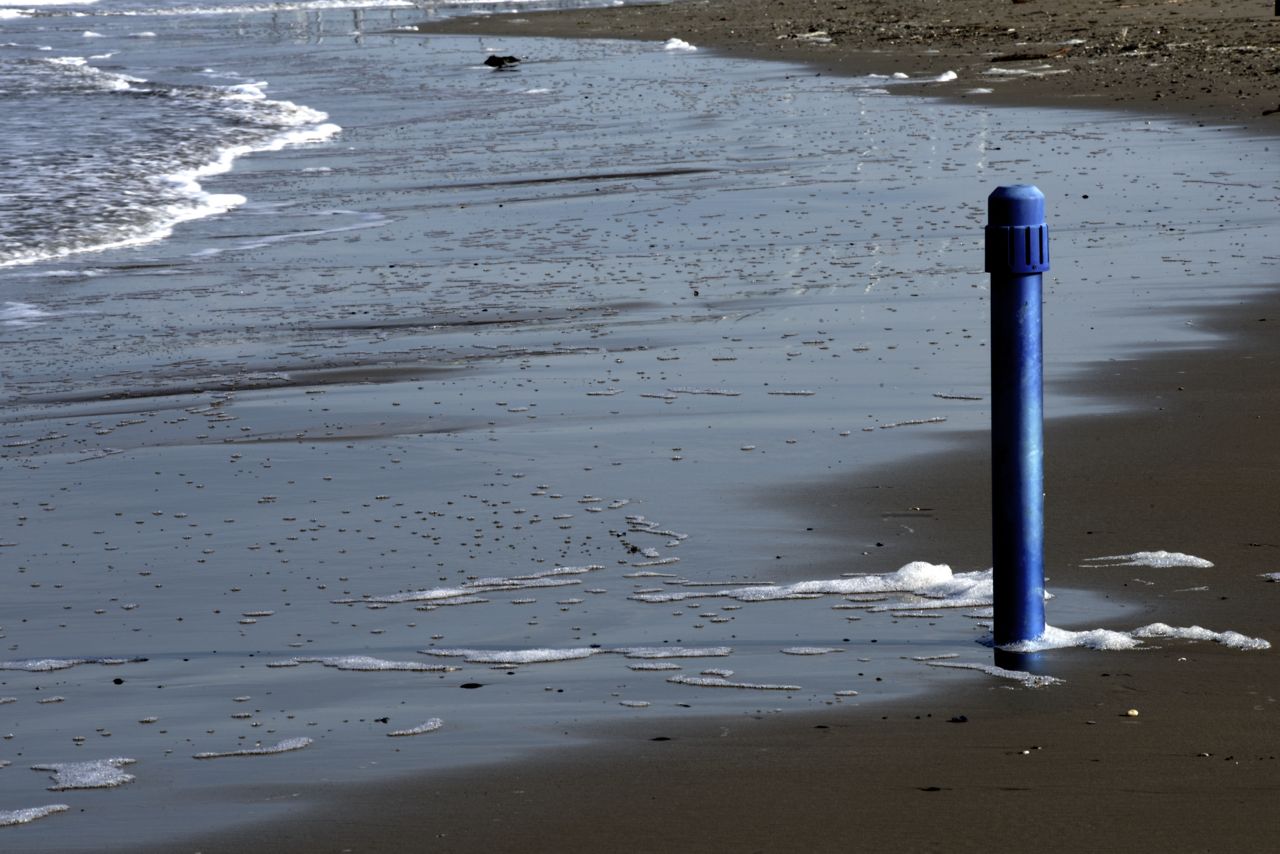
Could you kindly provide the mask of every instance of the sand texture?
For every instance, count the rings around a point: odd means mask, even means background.
[[[888,704],[774,717],[764,699],[756,715],[599,728],[591,748],[537,761],[363,787],[333,783],[290,788],[330,806],[301,820],[198,844],[202,851],[233,851],[266,843],[278,851],[784,851],[987,851],[998,840],[1019,839],[1041,851],[1265,850],[1274,843],[1274,800],[1280,785],[1280,660],[1274,650],[1245,655],[1211,643],[1168,642],[1143,653],[1059,652],[1052,670],[1066,682],[1043,691],[957,677],[943,691]],[[1132,625],[1170,618],[1280,639],[1280,587],[1262,576],[1280,570],[1280,462],[1274,438],[1280,416],[1280,301],[1273,286],[1194,320],[1222,337],[1216,346],[1101,363],[1050,393],[1083,392],[1108,404],[1100,412],[1051,422],[1047,431],[1048,547],[1052,555],[1114,555],[1129,552],[1136,541],[1214,558],[1213,570],[1083,566],[1051,559],[1052,584],[1090,588],[1106,597],[1140,603]],[[992,67],[1068,71],[1047,76],[990,75],[996,98],[1026,105],[1080,105],[1173,112],[1275,133],[1279,26],[1268,2],[1182,2],[822,2],[725,0],[427,24],[432,32],[664,39],[673,36],[735,54],[805,60],[815,69],[921,75],[953,70],[971,87]],[[989,555],[985,435],[977,433],[928,458],[798,487],[781,497],[823,522],[879,532],[886,555],[944,554],[958,565],[980,565]],[[914,508],[912,537],[901,534],[903,508]],[[931,94],[960,94],[938,85]]]
[[[693,2],[433,22],[424,26],[431,32],[472,32],[665,40],[668,36],[735,54],[804,61],[829,72],[935,74],[955,70],[966,90],[979,83],[996,89],[987,99],[1050,105],[1102,106],[1187,113],[1205,118],[1280,120],[1280,23],[1267,0],[1132,0],[1123,3],[1094,0],[975,0],[966,3],[935,0],[706,0]],[[954,87],[936,87],[934,94],[950,94]]]

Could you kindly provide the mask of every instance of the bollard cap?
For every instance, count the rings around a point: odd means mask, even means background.
[[[1023,275],[1044,273],[1049,269],[1048,227],[1045,221],[1045,197],[1039,189],[1032,185],[1011,185],[996,188],[988,197],[988,224],[985,230],[985,271],[1000,275]]]
[[[1032,226],[1045,224],[1045,196],[1035,185],[1020,184],[999,187],[991,193],[988,199],[988,224],[994,226]]]

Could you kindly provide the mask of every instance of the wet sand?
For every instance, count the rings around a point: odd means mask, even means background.
[[[274,830],[269,843],[278,850],[393,851],[416,845],[444,851],[680,851],[989,850],[993,834],[1024,839],[1041,851],[1262,850],[1274,838],[1270,815],[1280,783],[1279,658],[1274,650],[1246,657],[1212,644],[1173,644],[1139,653],[1056,652],[1053,671],[1068,681],[1045,691],[957,680],[919,700],[817,713],[648,724],[604,732],[589,751],[569,752],[561,758],[374,787],[326,786],[300,788],[342,807]],[[1152,618],[1189,621],[1277,638],[1280,588],[1258,576],[1280,570],[1274,510],[1280,503],[1277,452],[1280,297],[1271,286],[1196,321],[1223,336],[1217,345],[1098,364],[1071,389],[1112,400],[1128,410],[1053,421],[1047,431],[1048,563],[1051,585],[1078,585],[1146,605]],[[1168,109],[1273,133],[1274,83],[1255,61],[1274,64],[1277,27],[1263,3],[1009,4],[964,4],[977,17],[993,9],[1035,45],[1084,36],[1100,45],[1052,59],[1077,73],[1017,83],[999,91],[1012,102]],[[564,13],[451,24],[452,30],[656,38],[675,36],[731,51],[809,59],[821,68],[917,72],[988,67],[987,53],[1028,49],[998,36],[995,22],[951,40],[933,26],[906,26],[932,3],[849,3],[847,8],[741,1]],[[853,483],[837,479],[792,494],[815,517],[881,527],[886,547],[979,564],[989,556],[985,437],[977,434],[934,456],[882,469]],[[1124,553],[1137,541],[1213,557],[1215,569],[1080,568],[1077,556]],[[1168,42],[1202,39],[1190,64],[1180,54],[1153,70],[1149,53],[1165,54],[1152,34],[1159,28]],[[840,33],[830,47],[767,36],[816,30]],[[907,506],[932,508],[905,536],[896,513]],[[1247,72],[1225,87],[1221,56]],[[201,850],[233,850],[260,837],[237,837]],[[1269,44],[1269,53],[1230,47]]]
[[[1262,850],[1274,838],[1269,816],[1280,781],[1280,742],[1276,722],[1280,667],[1275,650],[1246,656],[1212,643],[1174,643],[1142,652],[1055,651],[1051,670],[1067,682],[1037,691],[948,675],[932,680],[930,694],[899,702],[781,716],[766,713],[596,729],[594,744],[529,762],[377,785],[288,786],[289,795],[332,805],[262,831],[202,841],[190,850],[395,851],[418,845],[444,851],[836,851],[983,851],[994,835],[1023,834],[1041,850]],[[1276,638],[1279,587],[1258,577],[1280,569],[1274,510],[1280,503],[1274,432],[1280,413],[1280,357],[1271,325],[1280,320],[1280,300],[1274,292],[1216,311],[1204,321],[1226,337],[1222,346],[1100,366],[1086,379],[1092,392],[1132,404],[1136,412],[1053,421],[1047,429],[1048,559],[1051,584],[1086,586],[1145,607],[1126,624],[1179,619]],[[904,547],[982,561],[988,553],[983,438],[976,436],[943,453],[876,472],[860,484],[826,483],[797,494],[817,516],[881,524],[888,537],[898,527],[892,513],[906,504],[933,508]],[[1215,558],[1212,569],[1079,568],[1064,557],[1124,552],[1137,540]],[[241,793],[247,802],[284,791]]]
[[[1108,107],[1176,113],[1211,120],[1265,121],[1259,128],[1280,128],[1280,98],[1275,69],[1280,56],[1280,22],[1268,0],[1132,0],[1116,4],[1092,0],[975,0],[963,3],[941,3],[936,0],[824,0],[709,0],[431,22],[423,27],[428,32],[662,40],[672,37],[734,55],[802,61],[821,71],[850,74],[903,72],[915,76],[955,71],[965,86],[932,87],[930,93],[1014,104],[1086,107]],[[979,96],[962,93],[978,83],[995,91]]]

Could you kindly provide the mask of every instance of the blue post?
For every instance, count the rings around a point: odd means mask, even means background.
[[[994,633],[996,647],[1036,638],[1044,632],[1043,511],[1042,273],[1049,269],[1048,232],[1044,217],[1044,196],[1038,188],[1028,185],[999,186],[989,197],[985,270],[991,274],[991,317]]]

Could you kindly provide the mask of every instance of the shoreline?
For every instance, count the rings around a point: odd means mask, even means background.
[[[985,850],[988,833],[1033,826],[1043,850],[1080,850],[1096,837],[1140,851],[1262,843],[1267,831],[1258,824],[1280,782],[1280,741],[1275,734],[1277,653],[1243,653],[1206,643],[1174,642],[1146,653],[1057,652],[1053,672],[1069,680],[1048,690],[1026,690],[958,676],[944,690],[858,709],[626,724],[608,727],[607,740],[557,757],[373,786],[337,785],[291,786],[324,806],[269,827],[246,827],[191,847],[204,851],[245,850],[270,839],[273,850],[401,851],[428,840],[447,851],[626,851],[833,850],[854,838],[877,850]],[[1280,396],[1268,383],[1280,366],[1280,353],[1265,331],[1280,320],[1280,296],[1260,289],[1256,300],[1212,311],[1207,324],[1227,338],[1213,349],[1151,354],[1089,374],[1090,393],[1127,400],[1135,412],[1052,420],[1046,425],[1049,549],[1061,555],[1117,554],[1136,546],[1175,549],[1209,557],[1219,564],[1214,570],[1079,569],[1055,563],[1049,586],[1083,587],[1148,603],[1151,619],[1192,621],[1278,639],[1272,592],[1256,575],[1280,569],[1280,543],[1268,542],[1268,509],[1280,505],[1270,447]],[[870,473],[890,491],[816,484],[798,499],[833,519],[877,521],[905,502],[934,508],[910,545],[960,564],[980,562],[988,546],[982,437],[974,435],[932,455]],[[1222,120],[1240,119],[1225,106],[1187,115]],[[1018,103],[1057,104],[1021,86]],[[563,18],[622,12],[550,13]],[[802,46],[780,58],[801,61]],[[1178,593],[1206,583],[1210,591]]]
[[[1210,0],[1138,0],[1108,9],[1088,0],[1052,3],[985,0],[951,6],[943,19],[934,0],[857,0],[816,4],[792,0],[680,0],[674,3],[455,18],[419,24],[422,33],[666,41],[671,36],[733,57],[798,62],[821,72],[849,76],[903,72],[913,77],[955,71],[960,79],[943,85],[920,78],[921,89],[899,87],[889,90],[988,104],[1112,109],[1235,124],[1263,133],[1280,133],[1280,93],[1275,68],[1280,62],[1280,20],[1262,0],[1230,6]],[[989,94],[965,94],[974,87],[993,88]]]

